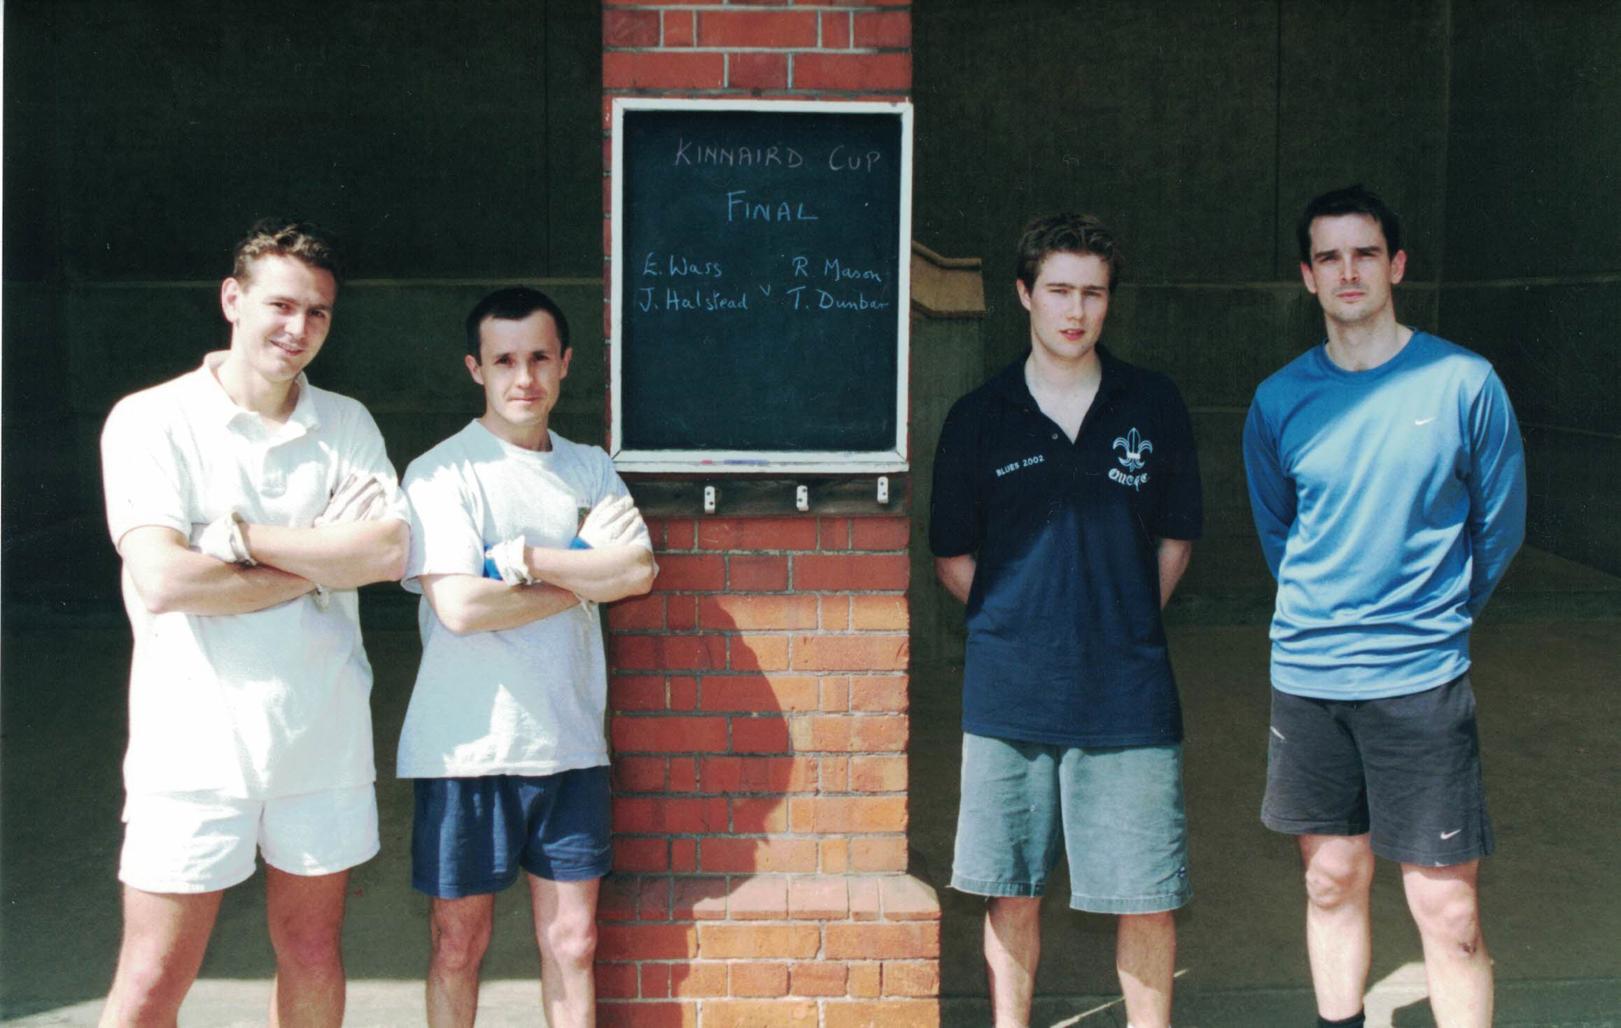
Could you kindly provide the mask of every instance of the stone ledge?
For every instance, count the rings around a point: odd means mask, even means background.
[[[694,875],[643,873],[616,873],[604,886],[598,917],[605,923],[617,926],[691,924],[729,920],[753,924],[858,922],[862,923],[939,921],[942,909],[935,888],[908,873],[865,873],[848,874],[778,873],[719,875]]]
[[[981,258],[950,258],[942,256],[914,240],[910,268],[910,285],[911,301],[914,312],[931,318],[983,318],[986,314]]]

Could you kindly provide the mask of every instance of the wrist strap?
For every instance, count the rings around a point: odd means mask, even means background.
[[[239,512],[232,511],[229,516],[230,521],[229,530],[229,544],[236,563],[251,567],[257,566],[258,562],[254,559],[248,549],[242,529],[243,519]]]

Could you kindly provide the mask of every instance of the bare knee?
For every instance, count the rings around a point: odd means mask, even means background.
[[[545,959],[566,967],[587,968],[592,965],[597,944],[597,931],[594,918],[558,919],[544,926],[540,931],[539,941]]]
[[[444,971],[458,972],[479,968],[490,941],[493,924],[489,921],[470,921],[462,919],[435,917],[431,925],[432,963]]]
[[[322,924],[307,926],[285,926],[273,935],[272,942],[279,965],[314,970],[329,969],[342,964],[341,947],[341,926]]]
[[[1365,861],[1357,858],[1329,859],[1319,856],[1308,863],[1304,877],[1308,901],[1315,908],[1327,911],[1339,909],[1347,903],[1358,902],[1366,895],[1370,887],[1373,868],[1371,859]]]
[[[1468,958],[1477,955],[1483,944],[1478,904],[1474,894],[1456,894],[1434,897],[1410,896],[1410,907],[1415,921],[1422,935],[1433,944],[1439,944],[1456,955]]]
[[[180,1005],[197,975],[220,901],[220,893],[171,894],[149,893],[126,884],[123,896],[124,924],[116,972],[102,1024],[173,1024]]]
[[[1436,868],[1403,864],[1403,877],[1409,908],[1425,942],[1427,953],[1433,950],[1470,960],[1483,952],[1477,883],[1478,864],[1471,863]]]
[[[179,973],[163,962],[155,960],[124,961],[119,967],[102,1024],[152,1024],[173,1023],[191,983],[189,976]]]
[[[1041,902],[1039,897],[989,897],[986,901],[987,919],[996,925],[1004,925],[1015,928],[1026,928],[1033,925],[1039,925],[1041,912]]]
[[[1138,965],[1155,953],[1174,954],[1176,935],[1175,915],[1172,911],[1135,914],[1123,914],[1118,916],[1116,951],[1117,964],[1122,967]]]

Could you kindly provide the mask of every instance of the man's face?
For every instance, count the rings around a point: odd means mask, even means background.
[[[1365,323],[1384,314],[1392,305],[1392,287],[1403,279],[1406,256],[1405,251],[1389,254],[1383,232],[1376,218],[1362,213],[1316,218],[1310,225],[1311,260],[1300,265],[1305,288],[1315,295],[1330,321],[1347,326]]]
[[[1030,314],[1030,332],[1032,344],[1050,358],[1063,363],[1073,363],[1089,356],[1098,342],[1108,310],[1110,295],[1110,270],[1108,264],[1097,255],[1057,252],[1047,256],[1041,264],[1033,286],[1028,289],[1022,281],[1015,281],[1021,303]]]
[[[221,306],[226,320],[232,324],[231,357],[270,383],[290,383],[318,353],[330,328],[337,287],[332,273],[291,257],[272,255],[253,261],[247,281],[227,277],[221,288]]]
[[[553,317],[546,311],[536,311],[521,320],[486,318],[479,327],[481,360],[465,357],[470,374],[484,389],[486,400],[485,418],[496,423],[491,429],[506,426],[514,436],[547,427],[549,415],[559,396],[561,384],[566,376],[572,351],[563,348]]]

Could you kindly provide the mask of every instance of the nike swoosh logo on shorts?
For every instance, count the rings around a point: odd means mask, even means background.
[[[1456,829],[1449,832],[1440,833],[1440,839],[1444,841],[1449,839],[1459,834],[1462,829]]]

